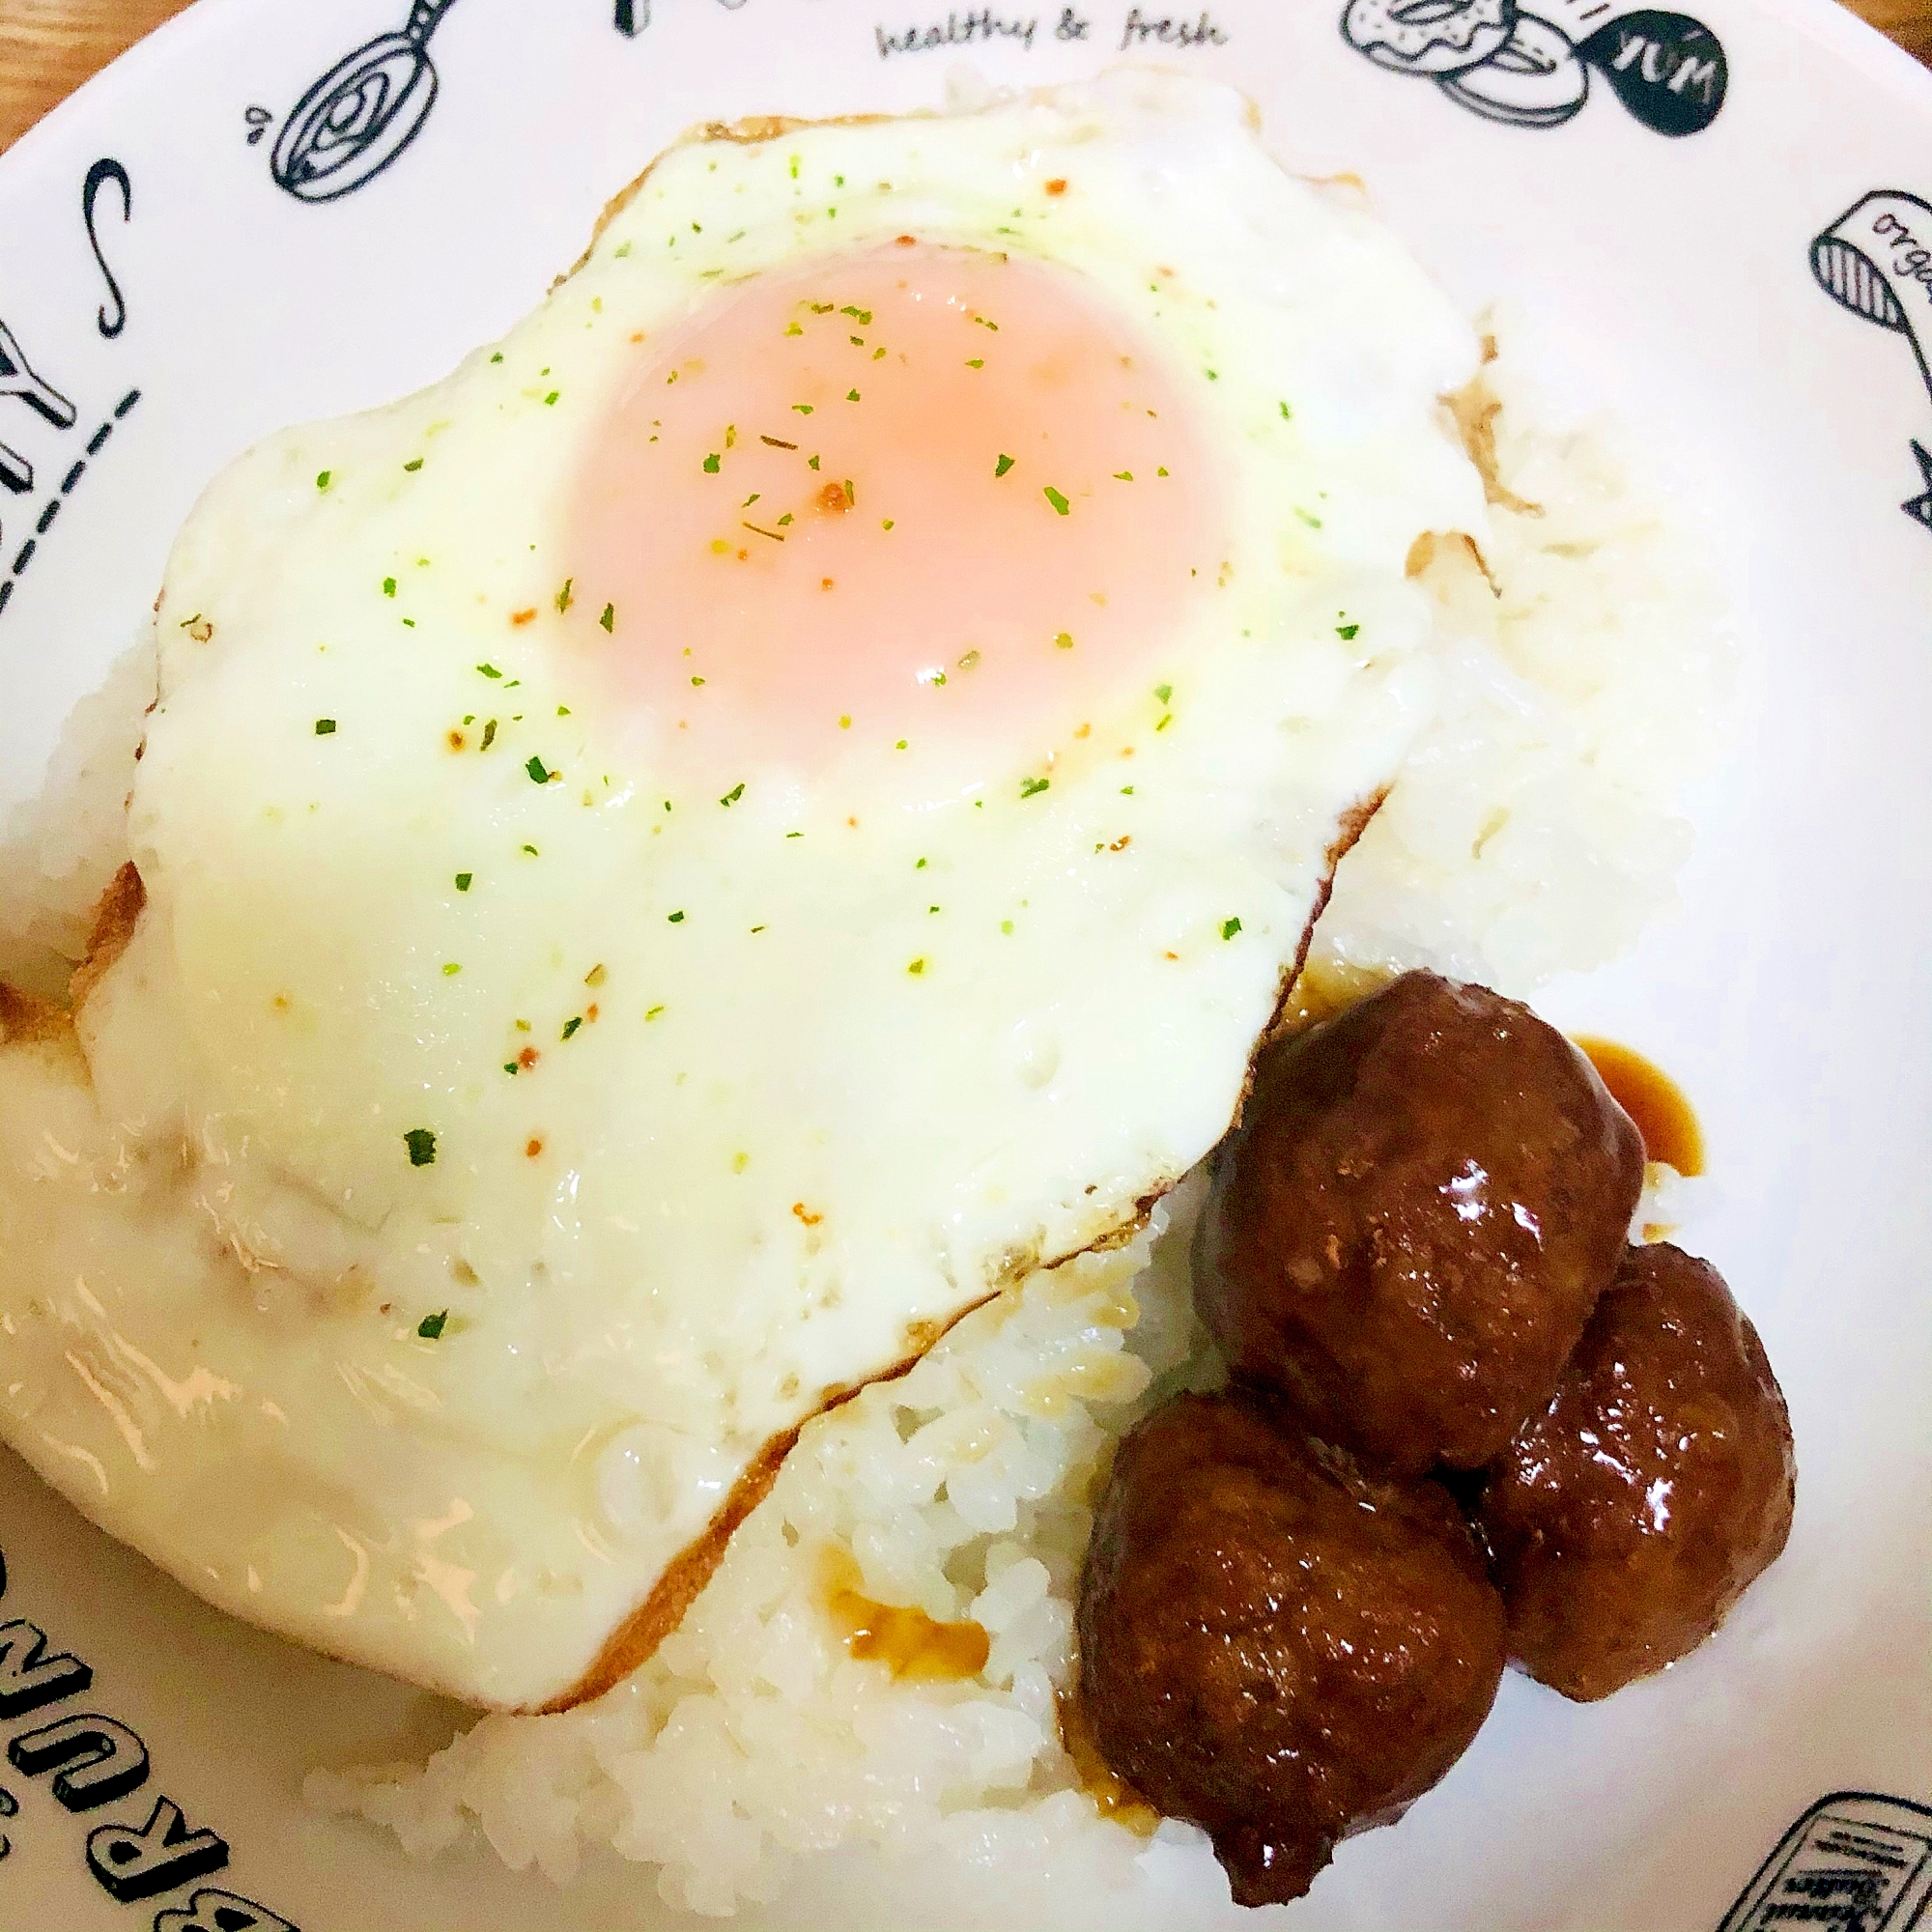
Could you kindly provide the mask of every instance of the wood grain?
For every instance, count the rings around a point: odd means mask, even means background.
[[[88,77],[166,18],[183,10],[188,0],[0,0],[0,152]],[[1853,9],[1917,57],[1932,66],[1932,0],[1853,0]]]

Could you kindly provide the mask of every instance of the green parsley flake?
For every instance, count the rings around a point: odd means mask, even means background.
[[[566,1041],[570,1039],[583,1023],[582,1016],[574,1016],[564,1023],[561,1032],[561,1039]]]
[[[816,471],[820,466],[820,459],[816,453],[808,458],[808,467]]]
[[[895,520],[885,518],[882,522],[882,530],[889,531],[895,526]],[[942,673],[936,680],[940,683],[944,683],[944,677]]]
[[[995,470],[995,478],[1004,476],[1010,469],[1014,467],[1015,459],[1003,453],[998,456]]]
[[[1281,401],[1279,405],[1280,414],[1284,420],[1292,420],[1293,412],[1287,401]]]
[[[1230,940],[1242,929],[1241,921],[1236,916],[1225,921],[1221,926],[1221,936],[1224,941]]]
[[[1135,787],[1131,784],[1121,788],[1121,795],[1127,796],[1133,796]]]
[[[337,728],[336,723],[333,719],[320,718],[315,721],[314,727],[314,733],[318,736],[333,735]]]
[[[383,580],[383,593],[387,597],[393,598],[396,593],[396,581],[392,576]]]
[[[1161,703],[1165,704],[1172,698],[1173,689],[1171,684],[1164,683],[1154,688],[1154,695]]]
[[[442,1336],[448,1316],[448,1310],[444,1309],[425,1316],[418,1325],[416,1332],[420,1338],[435,1341]]]
[[[521,849],[526,853],[533,857],[540,856],[537,848],[534,844],[525,843]]]
[[[1114,473],[1115,480],[1133,481],[1132,472],[1128,470]]]
[[[486,752],[490,749],[496,737],[497,728],[497,723],[496,719],[487,720],[479,750]]]
[[[647,1022],[655,1019],[667,1009],[661,1004],[648,1009],[643,1016]]]
[[[319,491],[325,491],[329,487],[332,473],[329,469],[325,469],[317,473],[316,486]]]
[[[861,400],[860,393],[855,387],[848,392],[846,399],[849,402],[857,402]]]
[[[569,609],[573,601],[573,593],[574,578],[568,578],[554,598],[555,607],[560,614]]]
[[[691,684],[695,687],[700,687],[704,685],[706,681],[702,676],[695,675],[691,679]]]
[[[461,893],[469,893],[473,880],[473,873],[466,871],[454,874],[454,884],[457,891]]]
[[[423,458],[417,458],[406,463],[403,467],[406,473],[412,473],[420,470],[423,466]]]
[[[926,858],[921,856],[916,863],[915,869],[923,869],[926,867],[928,863]]]
[[[1013,922],[1009,920],[1001,921],[1000,929],[1004,935],[1011,935],[1014,929]]]
[[[545,766],[539,756],[533,754],[526,762],[526,770],[532,782],[540,784],[547,783],[553,775]]]
[[[612,632],[614,627],[614,608],[612,604],[607,603],[598,621],[608,634]]]
[[[668,916],[668,923],[675,923],[684,922],[686,914],[680,909]]]
[[[1322,527],[1321,520],[1299,506],[1295,506],[1293,514],[1311,528],[1319,529]]]
[[[412,1165],[417,1167],[433,1164],[436,1158],[436,1136],[433,1130],[425,1128],[416,1128],[405,1131],[404,1137]]]
[[[1353,639],[1358,634],[1361,627],[1358,623],[1349,623],[1336,626],[1336,635],[1345,641]]]
[[[480,673],[491,679],[500,679],[502,675],[502,670],[486,662],[475,665],[475,669]]]
[[[721,454],[714,452],[707,455],[703,460],[702,469],[705,473],[715,474],[720,472],[721,465]]]
[[[543,399],[546,407],[554,406],[558,400],[560,392],[556,390],[552,390]]]
[[[452,977],[457,975],[461,970],[459,962],[445,962],[441,970],[444,977]]]
[[[502,353],[498,352],[493,354],[490,359],[492,364],[501,364],[504,359]],[[627,252],[629,244],[627,242],[624,247],[616,251],[620,254]]]
[[[1069,499],[1052,486],[1045,486],[1043,494],[1058,515],[1065,517],[1069,513]]]
[[[743,795],[745,788],[744,782],[740,781],[728,792],[720,798],[720,805],[728,808],[737,802]]]
[[[1074,640],[1070,633],[1062,632],[1056,635],[1055,641],[1057,648],[1068,650],[1074,648]]]
[[[1030,798],[1048,789],[1051,781],[1043,778],[1028,778],[1022,781],[1020,793],[1022,799]]]
[[[925,961],[924,957],[919,957],[910,962],[906,970],[909,975],[918,976],[923,975],[925,967]]]
[[[809,415],[813,412],[813,407],[808,404],[797,404],[792,406],[793,411],[804,415]],[[812,467],[816,467],[816,460],[812,459]]]
[[[968,359],[966,366],[977,369],[983,368],[983,358],[977,357]]]

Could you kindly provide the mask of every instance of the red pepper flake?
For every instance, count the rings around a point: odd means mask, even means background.
[[[1066,191],[1068,184],[1064,178],[1056,178],[1048,181],[1045,185],[1045,192],[1050,196],[1056,197],[1064,195]]]
[[[514,626],[521,626],[533,621],[538,614],[536,609],[534,607],[511,613],[511,621]]]
[[[525,1046],[517,1056],[517,1064],[526,1070],[532,1068],[540,1059],[540,1051],[533,1046]]]
[[[790,1210],[805,1226],[811,1227],[820,1224],[823,1218],[822,1214],[808,1210],[802,1201],[793,1203]]]
[[[525,1150],[526,1157],[533,1159],[538,1157],[543,1151],[544,1144],[540,1137],[532,1137],[526,1143]]]

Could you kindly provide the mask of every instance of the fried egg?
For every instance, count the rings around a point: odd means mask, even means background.
[[[1435,703],[1429,610],[1404,574],[1419,533],[1482,529],[1483,489],[1437,404],[1478,362],[1472,331],[1359,204],[1277,168],[1236,96],[1190,81],[1124,73],[965,113],[707,129],[673,148],[610,211],[587,256],[531,315],[428,390],[366,414],[276,434],[215,479],[178,537],[156,616],[160,689],[130,797],[127,935],[96,961],[72,1017],[14,1015],[0,1065],[0,1432],[89,1515],[216,1604],[323,1650],[491,1707],[554,1708],[611,1685],[670,1630],[802,1425],[1029,1269],[1120,1236],[1222,1136],[1341,850]]]

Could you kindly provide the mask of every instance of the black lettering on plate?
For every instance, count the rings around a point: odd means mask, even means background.
[[[255,1902],[220,1889],[207,1889],[194,1891],[186,1908],[166,1909],[157,1914],[153,1923],[153,1932],[299,1932],[298,1926]]]
[[[13,1719],[68,1696],[86,1690],[94,1681],[91,1666],[68,1653],[47,1654],[45,1634],[35,1625],[18,1619],[0,1624],[0,1719]]]
[[[1124,17],[1119,47],[1122,51],[1152,42],[1158,44],[1183,46],[1217,45],[1226,43],[1230,37],[1204,9],[1195,19],[1177,19],[1171,16],[1150,16],[1134,6]]]
[[[190,1830],[179,1805],[161,1796],[145,1827],[109,1823],[91,1832],[86,1842],[87,1863],[99,1883],[116,1899],[125,1903],[150,1897],[221,1869],[228,1862],[229,1849],[225,1841],[210,1830]]]
[[[1838,1792],[1817,1801],[1785,1833],[1727,1913],[1718,1932],[1777,1932],[1806,1924],[1854,1932],[1904,1932],[1918,1924],[1932,1895],[1932,1808],[1902,1799],[1865,1792]]]
[[[32,1776],[54,1770],[51,1789],[58,1802],[71,1812],[88,1811],[136,1790],[149,1776],[149,1756],[143,1741],[126,1725],[96,1713],[75,1714],[10,1740],[7,1758],[18,1770]]]

